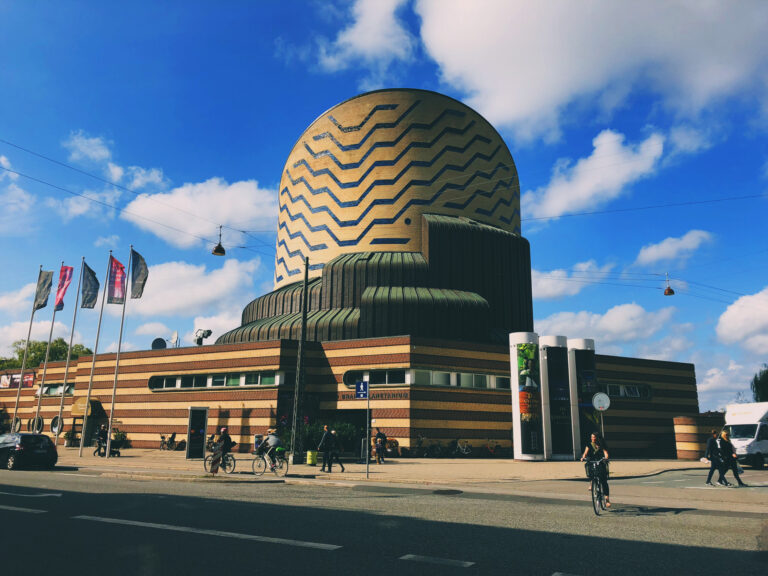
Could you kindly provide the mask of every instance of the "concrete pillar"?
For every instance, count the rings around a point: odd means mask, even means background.
[[[599,429],[599,415],[592,405],[592,398],[599,390],[596,376],[594,339],[576,339],[568,338],[568,350],[569,383],[571,398],[571,407],[574,453],[579,454],[587,440],[586,435]]]
[[[528,332],[518,332],[509,334],[511,373],[511,395],[512,399],[514,455],[515,459],[528,460],[544,460],[544,441],[542,415],[542,401],[540,385],[539,347],[537,334]]]
[[[574,459],[573,426],[573,419],[571,401],[573,395],[570,389],[567,341],[566,336],[541,336],[539,340],[541,372],[541,382],[543,413],[543,423],[545,443],[545,459],[564,460],[570,460]]]

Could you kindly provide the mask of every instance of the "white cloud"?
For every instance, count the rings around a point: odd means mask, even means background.
[[[138,350],[139,348],[135,343],[128,341],[123,341],[120,345],[121,352],[129,351],[134,350]],[[116,353],[118,348],[118,341],[113,341],[105,348],[104,353]]]
[[[768,349],[768,286],[756,294],[741,297],[728,307],[720,317],[716,329],[718,339],[724,344],[737,344],[746,350],[759,355],[764,355]]]
[[[661,261],[666,261],[675,260],[682,261],[688,258],[702,245],[712,240],[712,235],[708,232],[701,230],[691,230],[683,236],[679,238],[669,237],[659,243],[646,245],[641,249],[635,262],[638,265],[649,265]]]
[[[694,154],[709,149],[713,144],[713,137],[710,131],[689,125],[678,125],[672,127],[669,132],[668,139],[670,146],[670,155],[675,156],[681,154]]]
[[[606,353],[605,346],[648,339],[667,326],[676,310],[671,307],[661,309],[655,312],[647,311],[636,303],[616,305],[603,315],[586,311],[556,313],[546,318],[535,321],[536,331],[540,334],[557,334],[575,338],[593,338],[599,353]]]
[[[30,283],[21,288],[20,290],[13,292],[0,293],[0,310],[14,315],[23,312],[31,313],[32,299],[36,290],[36,283]]]
[[[654,173],[662,153],[664,138],[658,134],[653,134],[638,145],[624,145],[624,135],[605,129],[593,139],[593,152],[589,157],[580,159],[572,165],[564,161],[559,162],[548,185],[533,191],[526,192],[521,198],[521,211],[526,219],[547,219],[578,211],[593,210],[620,196],[627,186]]]
[[[199,316],[194,318],[194,327],[192,331],[185,334],[182,339],[182,344],[195,344],[194,334],[197,329],[211,329],[212,335],[203,342],[207,344],[211,344],[215,342],[217,338],[223,334],[240,326],[241,325],[242,311],[243,306],[234,306],[224,310],[218,314],[210,316]]]
[[[141,325],[134,331],[136,335],[146,335],[160,337],[170,336],[170,331],[162,322],[150,322]]]
[[[151,232],[173,245],[182,248],[188,248],[201,244],[200,235],[212,239],[217,238],[219,224],[259,230],[275,230],[277,217],[277,191],[259,188],[258,182],[252,180],[236,182],[231,184],[220,178],[212,178],[203,183],[185,184],[166,193],[142,194],[128,205],[122,217],[143,229]],[[239,243],[243,235],[225,229],[224,244]],[[163,226],[159,222],[190,233],[185,234]],[[191,216],[193,214],[205,215],[205,220]]]
[[[26,339],[29,328],[29,321],[20,321],[5,324],[0,332],[0,356],[8,357],[12,355],[12,346],[13,342]],[[40,320],[32,322],[31,340],[37,340],[47,342],[50,331],[51,324],[50,320]],[[69,327],[61,322],[54,322],[53,339],[60,338],[69,339]],[[80,336],[76,330],[75,335],[75,342],[80,341]],[[36,368],[36,366],[31,366],[28,368]]]
[[[341,31],[333,42],[320,44],[320,64],[325,70],[334,71],[345,69],[361,61],[371,72],[373,77],[366,80],[367,87],[372,88],[374,84],[382,83],[393,61],[407,61],[411,59],[415,45],[415,40],[405,29],[396,16],[397,10],[406,4],[409,0],[358,0],[353,4],[351,17],[354,21],[352,25]]]
[[[72,132],[67,140],[62,143],[65,148],[69,150],[69,161],[81,162],[84,161],[99,162],[97,163],[108,161],[111,157],[111,152],[108,143],[101,137],[89,137],[82,129],[76,132]]]
[[[751,399],[750,380],[759,369],[761,364],[755,362],[747,364],[737,362],[727,355],[717,354],[715,356],[699,354],[695,355],[697,375],[697,385],[699,396],[700,411],[715,410],[723,410],[727,404],[734,402],[741,393]]]
[[[36,202],[36,197],[22,189],[16,183],[11,183],[6,187],[4,191],[0,191],[0,230],[0,236],[20,236],[26,234],[33,225],[33,214],[32,209]]]
[[[122,178],[124,174],[124,169],[120,166],[109,161],[107,164],[106,172],[110,180],[115,183],[119,182]]]
[[[768,70],[768,44],[763,33],[768,25],[768,12],[761,1],[731,3],[654,0],[630,3],[606,1],[586,4],[564,0],[534,3],[488,0],[480,4],[459,0],[417,0],[415,7],[422,21],[421,36],[426,51],[439,65],[443,81],[470,94],[470,104],[486,115],[492,124],[510,126],[519,138],[557,137],[561,120],[570,106],[592,102],[596,107],[619,106],[635,91],[646,90],[657,96],[665,107],[680,115],[694,116],[706,107],[735,94],[749,91],[763,98],[767,90],[762,82]]]
[[[559,269],[548,271],[531,270],[533,298],[537,300],[547,300],[576,295],[588,285],[601,280],[609,273],[614,265],[608,264],[600,268],[593,259],[585,262],[575,264],[570,272],[564,269]]]
[[[98,237],[94,243],[94,247],[103,247],[116,248],[120,239],[119,235],[112,235],[105,237]]]
[[[165,185],[165,179],[162,170],[155,168],[147,169],[137,166],[130,166],[126,168],[128,177],[130,181],[127,186],[132,190],[138,190],[151,185],[160,186]]]
[[[0,172],[0,183],[6,176],[9,180],[14,181],[18,178],[18,174],[12,173],[4,170]],[[0,155],[0,167],[4,168],[7,170],[11,170],[12,166],[8,158],[4,155]]]
[[[259,259],[241,262],[235,259],[227,259],[221,268],[208,271],[204,265],[195,265],[182,262],[171,262],[150,266],[148,278],[142,299],[130,301],[127,307],[127,314],[137,316],[188,316],[197,312],[217,311],[234,303],[241,308],[250,300],[254,277],[261,264]],[[120,313],[119,307],[112,307],[109,312],[115,316]]]
[[[113,218],[115,214],[115,209],[111,207],[116,205],[122,194],[118,188],[109,187],[100,192],[88,190],[82,192],[82,196],[59,198],[50,197],[45,200],[46,205],[58,212],[63,219],[67,221],[83,216],[94,219]]]

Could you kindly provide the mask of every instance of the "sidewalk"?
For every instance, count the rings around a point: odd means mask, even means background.
[[[251,471],[252,456],[248,454],[235,454],[237,461],[235,472],[229,475],[221,473],[214,477],[204,472],[202,460],[186,460],[184,452],[167,452],[154,449],[129,449],[122,451],[122,456],[107,459],[93,456],[91,448],[79,458],[77,448],[59,448],[59,466],[106,477],[140,480],[163,480],[189,482],[239,483],[284,482],[294,484],[333,486],[361,489],[460,493],[477,497],[506,498],[528,497],[577,501],[588,501],[583,465],[578,462],[525,462],[503,459],[391,459],[381,466],[371,463],[367,480],[364,464],[345,463],[345,472],[322,473],[319,466],[296,465],[290,468],[288,476],[283,480],[268,473],[261,477],[254,476]],[[688,510],[702,510],[768,514],[768,503],[765,490],[690,489],[645,485],[630,479],[650,477],[673,471],[705,472],[710,465],[695,461],[665,460],[617,460],[611,462],[612,501],[617,504],[677,513]]]

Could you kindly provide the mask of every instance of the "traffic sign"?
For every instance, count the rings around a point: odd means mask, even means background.
[[[610,406],[610,397],[606,394],[602,392],[599,392],[594,395],[592,399],[592,403],[595,409],[601,412],[606,411]]]
[[[356,389],[355,394],[356,399],[368,399],[368,382],[364,381],[359,381],[355,383]]]

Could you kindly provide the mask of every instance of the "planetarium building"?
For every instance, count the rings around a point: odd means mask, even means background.
[[[221,335],[213,346],[122,353],[114,412],[134,446],[156,446],[161,434],[176,433],[179,439],[202,427],[208,434],[225,424],[245,451],[255,435],[292,418],[305,284],[307,299],[300,416],[308,421],[342,421],[365,427],[365,402],[355,399],[355,381],[369,381],[372,421],[403,448],[462,439],[475,446],[512,445],[513,412],[511,398],[518,390],[518,370],[510,371],[510,333],[533,333],[530,248],[520,229],[520,187],[514,160],[500,135],[483,117],[462,103],[438,93],[407,89],[368,92],[339,104],[318,117],[297,140],[283,169],[279,191],[274,290],[245,305],[240,325]],[[603,424],[616,457],[675,456],[673,417],[699,414],[694,365],[594,354],[583,382],[608,394],[612,402]],[[101,353],[96,359],[91,406],[84,403],[93,357],[81,357],[69,374],[76,387],[65,403],[63,427],[77,426],[82,413],[110,414],[115,357]],[[42,414],[47,429],[57,412],[60,398],[48,397],[43,389]],[[36,402],[31,390],[23,396],[21,417],[33,418]],[[49,365],[46,382],[62,383],[63,365]],[[571,349],[570,340],[544,337],[541,342]],[[8,408],[9,391],[0,391],[0,402]]]

